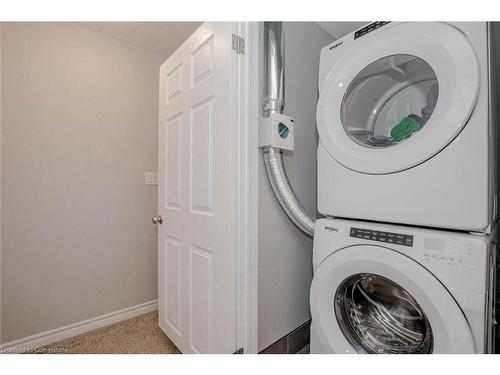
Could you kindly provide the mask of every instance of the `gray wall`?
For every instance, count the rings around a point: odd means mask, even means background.
[[[157,188],[144,186],[144,171],[156,171],[157,153],[158,60],[151,53],[73,24],[41,23],[4,23],[2,38],[2,136],[1,140],[2,182],[2,246],[1,293],[3,343],[108,313],[157,298],[156,232],[149,219],[156,210]]]
[[[263,159],[261,154],[259,169],[259,282],[258,346],[261,350],[310,319],[309,304],[309,289],[312,278],[312,239],[300,232],[284,213],[275,198],[267,180]],[[286,34],[285,51],[286,63],[286,103],[284,113],[295,118],[295,150],[284,157],[289,178],[299,198],[310,213],[316,213],[316,161],[317,135],[315,118],[318,93],[318,79],[319,55],[321,48],[332,41],[333,37],[315,23],[309,22],[290,22],[285,24]]]
[[[493,103],[497,103],[494,111],[495,115],[494,121],[497,126],[493,128],[496,130],[496,158],[497,188],[497,196],[498,194],[498,178],[500,175],[500,167],[499,152],[500,142],[499,119],[498,115],[499,107],[498,100],[499,96],[500,80],[500,22],[492,22],[492,30],[491,41],[493,50],[492,53],[492,57],[494,60],[494,68],[492,72],[495,84],[491,87],[493,98],[494,96]],[[497,283],[496,288],[496,316],[500,317],[500,255],[498,245],[497,246],[497,258],[496,271],[497,275],[496,279]],[[495,341],[495,353],[500,353],[500,325],[496,324]],[[498,219],[498,214],[500,211],[500,202],[497,198],[497,221]],[[500,244],[500,232],[497,231],[497,244]]]

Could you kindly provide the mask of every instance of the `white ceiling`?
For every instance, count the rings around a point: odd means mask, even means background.
[[[115,38],[148,50],[156,54],[159,58],[162,61],[169,57],[203,22],[78,22],[79,25]],[[368,22],[316,22],[336,39],[337,39],[359,28]]]
[[[158,55],[160,59],[164,60],[174,52],[201,24],[201,22],[78,22],[79,25],[115,38],[148,50]]]
[[[340,38],[346,35],[351,32],[352,32],[365,25],[370,22],[365,21],[357,22],[317,22],[319,26],[320,26],[329,33],[336,39]]]

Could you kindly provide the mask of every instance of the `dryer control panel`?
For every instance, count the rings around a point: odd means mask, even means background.
[[[365,239],[375,241],[395,244],[404,246],[413,247],[413,235],[381,231],[378,231],[366,229],[351,227],[350,230],[350,237]]]
[[[358,30],[354,33],[354,39],[358,39],[358,38],[363,36],[391,22],[389,21],[378,21],[370,24]]]

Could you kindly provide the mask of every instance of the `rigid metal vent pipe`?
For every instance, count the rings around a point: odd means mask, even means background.
[[[268,118],[274,113],[282,113],[285,102],[284,97],[285,72],[284,67],[284,39],[283,22],[264,22],[264,47],[266,92],[263,102],[263,116]],[[299,228],[306,233],[312,236],[314,233],[314,218],[309,215],[297,197],[289,181],[283,162],[281,149],[268,146],[264,148],[264,155],[265,165],[269,181],[276,197],[284,211]]]

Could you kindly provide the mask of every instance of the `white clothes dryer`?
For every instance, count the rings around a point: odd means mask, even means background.
[[[320,92],[317,110],[317,124],[320,140],[318,150],[318,210],[322,215],[489,233],[496,215],[495,174],[494,168],[496,117],[492,45],[494,41],[491,25],[485,22],[444,23],[438,22],[375,22],[332,43],[321,51],[319,83]]]

